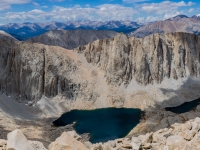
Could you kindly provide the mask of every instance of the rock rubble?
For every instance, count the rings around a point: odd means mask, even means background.
[[[110,141],[103,143],[99,143],[93,144],[88,141],[86,142],[81,141],[81,138],[75,131],[63,132],[62,135],[49,145],[48,150],[126,150],[130,149],[135,150],[200,150],[200,118],[198,117],[188,121],[183,124],[175,123],[169,128],[164,128],[157,131],[137,136],[127,137]],[[41,142],[33,141],[28,141],[20,130],[16,130],[8,134],[8,139],[6,140],[0,139],[0,149],[3,150],[46,150]]]

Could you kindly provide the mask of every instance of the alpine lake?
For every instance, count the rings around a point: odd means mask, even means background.
[[[122,138],[126,136],[140,121],[142,115],[142,111],[140,109],[120,108],[101,108],[103,109],[87,110],[71,110],[71,111],[64,114],[59,118],[53,122],[54,126],[56,126],[57,127],[75,123],[73,126],[75,130],[78,134],[89,133],[91,143],[105,142],[119,138]]]

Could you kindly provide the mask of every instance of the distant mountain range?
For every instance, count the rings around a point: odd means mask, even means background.
[[[148,24],[128,34],[130,36],[139,37],[144,37],[151,34],[156,33],[166,33],[181,32],[192,33],[198,35],[200,35],[200,17],[199,15],[191,16],[193,17],[188,17],[184,15],[180,15],[173,17],[163,21],[159,21]]]
[[[12,35],[16,38],[20,40],[26,40],[29,38],[41,35],[42,34],[51,30],[71,30],[80,29],[99,30],[112,30],[118,32],[128,33],[134,31],[140,27],[142,26],[142,25],[135,22],[127,21],[109,21],[105,22],[91,21],[85,21],[81,22],[67,22],[63,23],[61,22],[41,23],[28,23],[30,22],[24,23],[11,23],[4,25],[0,26],[0,30],[2,30]]]
[[[179,15],[165,20],[142,24],[136,22],[126,21],[108,21],[104,22],[98,21],[84,21],[80,22],[76,21],[66,22],[61,22],[39,23],[28,23],[30,22],[22,23],[11,23],[4,25],[0,25],[0,30],[2,30],[10,34],[14,37],[19,40],[26,40],[40,35],[52,30],[74,30],[78,29],[91,30],[111,30],[117,32],[122,32],[130,36],[138,37],[142,37],[155,33],[164,33],[183,32],[192,33],[198,35],[200,35],[200,16],[198,15],[197,15],[190,17],[183,15]]]
[[[33,43],[41,43],[46,45],[59,46],[68,49],[72,49],[77,47],[86,45],[90,42],[92,42],[98,39],[102,39],[111,38],[116,36],[117,32],[113,31],[105,30],[83,30],[79,29],[77,30],[53,30],[36,37],[28,39],[27,41]]]

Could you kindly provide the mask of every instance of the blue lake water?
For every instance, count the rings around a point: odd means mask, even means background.
[[[113,140],[117,138],[121,138],[126,136],[140,121],[142,113],[143,112],[139,109],[119,108],[102,108],[104,109],[88,110],[73,110],[64,114],[59,118],[53,122],[54,125],[58,127],[60,126],[64,126],[76,122],[74,126],[74,128],[78,134],[89,133],[90,135],[90,142],[94,143],[101,142],[105,142],[109,140]]]
[[[192,102],[186,102],[176,107],[169,107],[165,108],[165,110],[173,112],[179,114],[183,113],[188,112],[197,107],[200,103],[200,97],[199,99],[191,101]]]

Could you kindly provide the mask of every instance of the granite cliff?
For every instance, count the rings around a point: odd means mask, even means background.
[[[78,47],[72,51],[57,47],[38,44],[32,44],[24,42],[11,41],[1,40],[0,45],[1,49],[0,54],[0,91],[9,95],[13,95],[19,102],[30,101],[35,104],[42,98],[48,101],[47,98],[52,98],[61,99],[66,107],[83,108],[94,107],[106,107],[111,106],[122,107],[136,107],[143,108],[159,104],[161,107],[178,105],[181,103],[200,97],[198,84],[193,84],[199,82],[200,68],[200,53],[199,48],[200,38],[196,35],[185,33],[172,33],[168,34],[154,34],[141,39],[134,38],[130,38],[123,34],[117,34],[114,38],[94,41],[85,46]],[[188,91],[193,93],[188,95]]]

